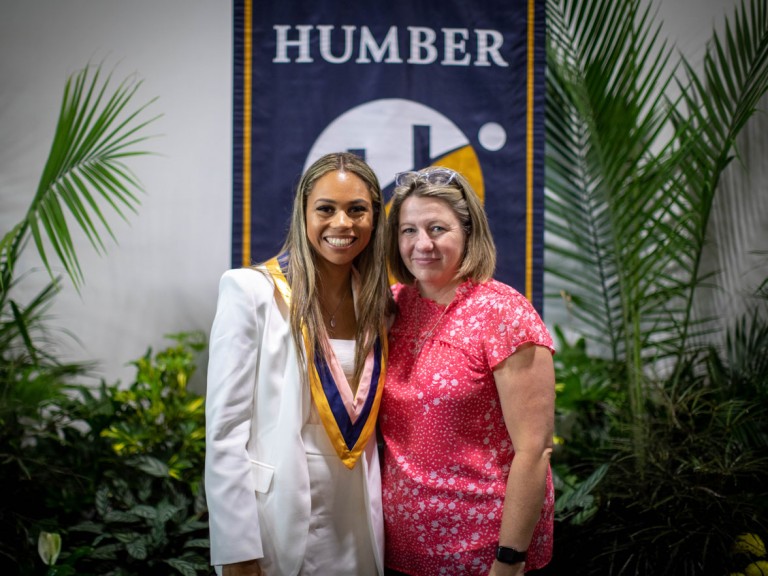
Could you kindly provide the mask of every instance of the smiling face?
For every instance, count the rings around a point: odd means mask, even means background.
[[[405,265],[416,280],[423,296],[444,303],[446,299],[450,300],[456,287],[462,280],[456,277],[464,255],[466,235],[457,216],[446,202],[436,198],[411,196],[403,202],[400,210],[397,234],[399,251]]]
[[[353,173],[336,170],[328,173],[318,179],[307,198],[306,207],[306,230],[307,236],[317,256],[318,265],[327,264],[344,267],[350,267],[355,259],[365,248],[371,239],[374,219],[371,195],[364,181]]]

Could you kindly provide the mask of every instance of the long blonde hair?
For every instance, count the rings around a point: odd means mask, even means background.
[[[373,208],[373,231],[370,241],[353,263],[359,274],[360,282],[357,298],[357,324],[354,380],[358,381],[362,372],[365,360],[374,343],[375,338],[382,330],[386,317],[393,305],[386,269],[386,232],[383,196],[376,174],[361,158],[351,153],[340,152],[325,155],[312,164],[302,176],[295,194],[289,231],[278,256],[288,256],[287,278],[291,288],[290,323],[300,365],[306,362],[302,330],[306,330],[310,349],[305,352],[312,356],[318,349],[327,357],[326,343],[327,335],[318,293],[319,287],[319,276],[316,265],[317,255],[308,240],[306,219],[307,199],[317,181],[325,175],[333,171],[350,172],[359,177],[370,191]]]

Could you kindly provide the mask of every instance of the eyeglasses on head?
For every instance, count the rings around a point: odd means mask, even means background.
[[[409,171],[397,173],[395,177],[395,186],[409,186],[417,182],[422,181],[432,185],[448,185],[457,177],[457,173],[450,169],[442,167],[427,168],[421,171]]]

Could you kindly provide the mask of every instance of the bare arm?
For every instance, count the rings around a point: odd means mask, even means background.
[[[263,573],[260,567],[258,560],[250,560],[248,561],[240,562],[223,566],[222,576],[263,576]]]
[[[552,354],[546,347],[526,343],[494,369],[494,375],[506,426],[515,450],[515,454],[507,482],[499,540],[500,545],[514,548],[520,551],[527,550],[540,514],[545,495],[547,474],[551,455],[554,425],[555,382]],[[489,576],[523,575],[524,563],[510,565],[494,561]]]

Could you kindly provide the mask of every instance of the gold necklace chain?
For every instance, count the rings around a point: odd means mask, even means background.
[[[433,333],[447,312],[450,305],[450,303],[445,306],[445,307],[433,325],[424,335],[420,337],[418,341],[418,345],[415,350],[415,355],[418,355],[426,341]]]
[[[344,294],[336,307],[335,311],[331,315],[329,321],[330,329],[333,330],[336,328],[336,322],[335,317],[341,306],[346,299],[349,290],[344,292]]]

